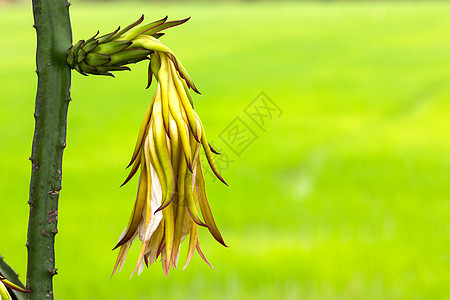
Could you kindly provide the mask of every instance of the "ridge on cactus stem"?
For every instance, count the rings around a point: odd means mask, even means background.
[[[205,227],[218,242],[226,246],[213,217],[207,198],[200,154],[202,148],[214,174],[225,184],[214,161],[213,154],[218,154],[208,143],[203,124],[194,110],[190,89],[199,92],[184,66],[171,49],[159,41],[161,31],[184,23],[190,18],[167,22],[167,17],[143,26],[137,27],[143,20],[143,15],[140,19],[123,29],[119,28],[109,34],[80,41],[69,49],[67,61],[70,66],[83,74],[112,75],[111,71],[130,70],[126,65],[149,59],[148,88],[154,77],[157,82],[156,91],[147,109],[138,136],[137,142],[129,164],[130,172],[123,185],[127,183],[140,170],[137,195],[130,219],[117,244],[113,249],[120,248],[113,272],[123,267],[128,252],[134,240],[138,237],[142,243],[138,260],[132,275],[137,271],[142,272],[144,265],[150,266],[160,257],[164,272],[168,276],[170,266],[177,268],[181,243],[189,236],[189,242],[185,267],[189,264],[195,250],[206,263],[212,267],[201,250],[198,238],[198,227]]]

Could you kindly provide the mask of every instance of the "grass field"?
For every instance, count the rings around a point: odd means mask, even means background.
[[[216,269],[212,270],[196,255],[187,269],[171,271],[169,279],[165,278],[159,264],[128,280],[139,252],[136,243],[123,271],[109,278],[117,253],[111,251],[128,220],[136,192],[136,180],[119,190],[141,121],[153,91],[146,90],[146,64],[135,65],[132,72],[117,74],[117,78],[85,77],[73,73],[72,98],[69,111],[67,148],[64,155],[63,186],[60,202],[56,262],[60,273],[55,278],[55,293],[58,299],[271,299],[449,299],[450,265],[450,121],[450,3],[440,2],[303,3],[157,4],[127,2],[87,4],[73,1],[71,9],[74,40],[91,37],[98,29],[105,33],[133,21],[144,13],[149,21],[167,15],[172,18],[193,17],[186,25],[169,30],[163,40],[182,60],[202,93],[194,96],[197,111],[212,142],[226,154],[231,163],[221,165],[228,187],[208,176],[208,196],[216,219],[229,248],[223,248],[206,232],[202,231],[201,240],[205,253]],[[25,279],[26,263],[27,204],[35,90],[35,35],[30,5],[2,6],[0,14],[0,253]],[[238,156],[225,142],[226,130],[234,122],[244,122],[257,138]],[[275,112],[261,128],[246,114],[262,91],[283,113]]]

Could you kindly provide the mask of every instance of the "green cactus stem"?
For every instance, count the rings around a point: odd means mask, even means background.
[[[72,38],[69,13],[67,0],[32,0],[35,26],[37,33],[37,65],[38,85],[35,106],[35,129],[31,157],[32,167],[29,202],[30,210],[27,247],[28,253],[27,288],[32,292],[28,295],[31,300],[54,299],[52,278],[57,272],[55,265],[54,243],[57,230],[59,192],[61,188],[62,164],[63,151],[65,147],[67,112],[70,99],[70,67],[66,64],[67,50],[72,42]]]

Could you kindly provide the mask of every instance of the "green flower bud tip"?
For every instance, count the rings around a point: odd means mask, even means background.
[[[185,23],[190,18],[174,21],[166,22],[168,17],[155,21],[143,26],[135,28],[138,25],[142,23],[144,19],[144,14],[137,21],[127,26],[121,30],[120,27],[113,31],[105,35],[98,37],[99,32],[87,40],[81,40],[69,48],[67,55],[67,63],[73,69],[84,75],[88,74],[114,76],[111,71],[131,70],[125,65],[138,62],[149,58],[149,55],[155,51],[150,47],[142,46],[141,42],[135,42],[144,36],[151,37],[157,40],[165,34],[160,31]],[[149,82],[151,82],[151,74],[149,74]]]

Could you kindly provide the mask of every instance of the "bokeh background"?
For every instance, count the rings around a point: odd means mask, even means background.
[[[229,248],[222,247],[204,229],[201,233],[202,248],[216,270],[211,270],[196,254],[187,270],[171,270],[169,280],[163,274],[160,264],[156,264],[139,276],[129,277],[137,259],[139,243],[134,245],[122,272],[109,279],[117,253],[111,251],[128,221],[137,188],[136,179],[120,189],[143,115],[154,90],[145,90],[147,64],[134,65],[132,72],[117,73],[116,79],[105,77],[85,77],[73,72],[72,99],[69,109],[67,147],[65,152],[55,260],[60,273],[55,278],[55,295],[60,299],[449,299],[450,267],[450,121],[450,2],[85,2],[73,0],[71,10],[74,41],[92,36],[97,30],[106,33],[135,20],[143,13],[148,21],[169,15],[171,19],[193,17],[186,25],[168,30],[163,40],[182,60],[202,93],[194,96],[196,108],[214,145],[223,152],[220,165],[229,188],[207,174],[207,191],[214,215]],[[25,279],[26,263],[27,205],[36,82],[35,67],[35,40],[31,4],[27,2],[0,3],[0,253]],[[246,128],[246,137],[233,140],[230,128]],[[261,115],[247,114],[258,109]]]

